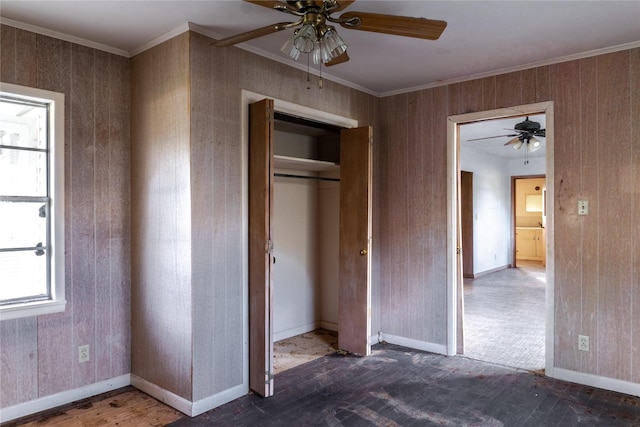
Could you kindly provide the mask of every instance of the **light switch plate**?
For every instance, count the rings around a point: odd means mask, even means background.
[[[588,215],[589,211],[589,204],[587,200],[579,200],[578,203],[578,215]]]

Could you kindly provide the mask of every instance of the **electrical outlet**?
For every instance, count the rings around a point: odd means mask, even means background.
[[[88,344],[87,345],[83,345],[78,347],[78,355],[79,363],[89,362],[90,358],[90,348]]]
[[[579,335],[578,338],[578,349],[582,351],[589,351],[589,336]]]

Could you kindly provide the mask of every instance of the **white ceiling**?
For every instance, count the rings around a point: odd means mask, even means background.
[[[505,135],[514,134],[514,129],[516,124],[525,120],[526,116],[516,117],[477,122],[461,125],[459,130],[460,146],[463,154],[470,154],[478,152],[507,159],[524,159],[524,146],[518,150],[514,150],[511,146],[504,146],[504,144],[513,138]],[[546,138],[540,137],[536,137],[541,143],[541,148],[532,153],[528,153],[528,158],[544,158],[546,154]],[[546,119],[544,114],[528,116],[530,120],[540,123],[542,129],[546,129]],[[472,139],[492,137],[499,136],[501,137],[487,139],[476,141],[468,141]]]
[[[610,1],[556,1],[388,1],[358,0],[345,10],[429,18],[447,21],[448,25],[439,40],[432,41],[344,29],[338,26],[338,31],[347,44],[350,62],[323,69],[323,76],[374,95],[384,96],[457,81],[633,47],[640,47],[640,0]],[[184,1],[174,0],[150,1],[112,1],[96,0],[66,1],[0,0],[0,15],[4,23],[131,57],[190,28],[215,38],[221,38],[279,22],[293,21],[295,17],[239,0]],[[506,134],[523,117],[482,122],[461,126],[461,147],[468,152],[475,150],[506,158],[520,158],[524,153],[503,146],[508,137],[471,142],[467,139]],[[295,64],[278,50],[294,30],[285,30],[243,44],[239,47],[305,70],[307,61],[303,58]],[[544,129],[544,114],[531,119],[540,122]],[[531,156],[544,157],[544,148]]]
[[[350,62],[323,69],[323,76],[375,95],[388,95],[454,81],[549,63],[604,51],[640,46],[640,0],[613,1],[393,1],[358,0],[346,10],[428,18],[448,21],[448,25],[440,39],[432,41],[337,28],[348,45]],[[200,32],[216,37],[227,36],[278,22],[293,21],[292,16],[239,0],[215,1],[61,1],[1,0],[0,7],[3,22],[127,56],[131,56],[187,28],[187,23],[193,23]],[[286,30],[245,43],[242,47],[286,63],[292,63],[278,50],[293,30]],[[307,61],[302,58],[296,66],[305,69]]]

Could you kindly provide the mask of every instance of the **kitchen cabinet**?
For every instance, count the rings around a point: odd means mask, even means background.
[[[523,260],[527,260],[544,261],[545,257],[545,249],[543,229],[538,227],[516,227],[516,259]]]

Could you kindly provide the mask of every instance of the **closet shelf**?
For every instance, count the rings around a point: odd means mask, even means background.
[[[339,164],[331,162],[285,156],[278,155],[274,155],[274,164],[275,168],[286,169],[291,169],[317,172],[326,171],[339,170]]]

